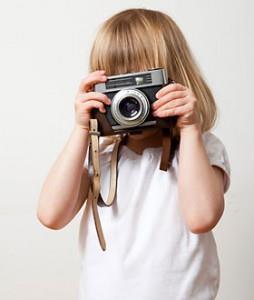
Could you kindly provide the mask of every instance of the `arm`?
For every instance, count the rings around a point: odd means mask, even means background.
[[[88,194],[89,184],[89,179],[87,169],[83,167],[87,152],[89,135],[88,131],[92,108],[98,109],[102,112],[106,111],[104,105],[111,105],[111,100],[104,94],[92,91],[95,83],[106,81],[105,71],[98,71],[89,74],[81,83],[78,90],[75,101],[75,126],[67,143],[52,167],[44,183],[40,193],[37,211],[37,216],[41,223],[52,229],[60,229],[70,222],[77,213],[81,207]]]
[[[43,225],[52,229],[60,229],[70,222],[77,213],[83,204],[88,192],[89,184],[87,170],[83,166],[87,151],[88,145],[88,130],[82,128],[78,126],[75,126],[69,139],[55,162],[51,168],[40,193],[37,211],[37,217]]]
[[[209,231],[216,225],[223,213],[224,209],[224,201],[223,172],[220,168],[211,166],[205,149],[202,140],[201,132],[198,126],[193,125],[186,128],[181,131],[181,136],[179,152],[179,166],[178,183],[181,209],[187,224],[193,233],[200,233]]]
[[[177,83],[167,85],[157,92],[156,97],[159,99],[154,102],[152,106],[154,110],[152,115],[160,117],[178,116],[177,121],[177,126],[180,130],[179,168],[178,181],[179,194],[181,211],[188,226],[193,233],[200,233],[210,231],[218,222],[224,210],[224,187],[223,174],[220,168],[211,166],[202,141],[201,129],[197,105],[197,99],[191,89]]]

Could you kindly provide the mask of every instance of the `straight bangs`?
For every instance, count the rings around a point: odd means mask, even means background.
[[[90,71],[104,69],[107,75],[112,75],[143,71],[160,66],[165,68],[167,67],[166,58],[166,45],[162,33],[156,28],[151,20],[149,22],[144,18],[134,15],[128,15],[121,16],[121,12],[117,17],[117,15],[112,19],[107,20],[102,26],[98,33],[93,46],[90,57]]]

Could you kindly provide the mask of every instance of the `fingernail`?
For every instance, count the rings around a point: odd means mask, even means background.
[[[103,73],[101,74],[105,73],[105,70],[100,70],[100,73]]]
[[[103,79],[101,80],[107,80],[107,77],[105,76],[100,77]]]

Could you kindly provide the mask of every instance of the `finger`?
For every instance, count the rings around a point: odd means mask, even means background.
[[[81,81],[79,88],[79,92],[88,92],[92,90],[95,83],[105,82],[107,80],[107,76],[106,78],[105,74],[101,73],[98,71],[95,73],[91,74],[87,77]]]
[[[183,114],[191,112],[192,110],[189,104],[188,102],[188,104],[181,106],[169,109],[164,110],[157,113],[156,116],[161,117],[165,117],[179,115],[183,115]]]
[[[92,73],[90,73],[87,77],[82,80],[79,87],[79,91],[82,92],[88,92],[92,89],[93,85],[100,82],[104,82],[107,80],[107,76],[105,75],[105,71],[103,70],[99,70],[101,71],[96,71]]]
[[[187,90],[185,89],[187,88],[182,85],[178,83],[173,83],[175,84],[169,84],[165,86],[157,92],[155,96],[157,97],[155,98],[159,98],[163,96],[167,93],[173,91],[178,91],[176,90],[182,91]]]
[[[171,100],[178,98],[182,98],[188,95],[186,91],[175,91],[170,93],[169,93],[165,95],[161,98],[160,99],[155,101],[152,105],[153,110],[154,109],[157,109],[169,101],[173,101]]]
[[[100,110],[100,112],[106,112],[106,110],[103,103],[95,100],[93,100],[83,103],[83,108],[86,108],[86,110],[90,111],[94,108],[96,108]]]
[[[161,111],[166,109],[170,109],[176,107],[178,107],[184,105],[188,102],[188,99],[186,98],[178,98],[180,99],[176,99],[166,103],[154,111],[155,114]]]
[[[84,102],[92,100],[97,100],[102,102],[108,105],[111,104],[111,100],[104,94],[99,92],[87,92],[89,93],[82,94],[80,95],[79,100],[80,102]]]

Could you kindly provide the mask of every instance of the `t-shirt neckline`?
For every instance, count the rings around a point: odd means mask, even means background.
[[[151,152],[162,150],[162,146],[156,147],[149,146],[149,147],[144,148],[143,152],[142,154],[138,154],[138,153],[131,149],[126,145],[122,145],[122,148],[130,152],[139,157],[142,157],[142,155],[148,152],[149,152],[153,151]]]

